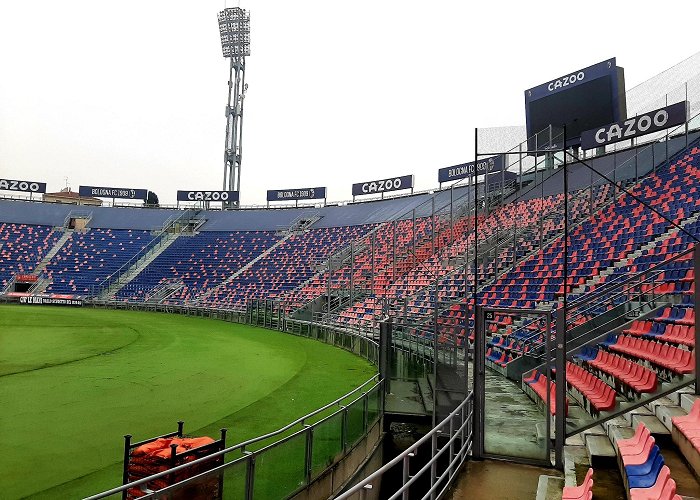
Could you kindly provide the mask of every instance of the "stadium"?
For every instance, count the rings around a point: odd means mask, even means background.
[[[627,86],[622,59],[575,60],[563,76],[535,65],[533,87],[508,90],[523,93],[524,126],[475,128],[462,162],[431,169],[430,189],[419,189],[418,174],[386,167],[349,185],[352,200],[333,201],[330,173],[303,176],[309,186],[266,190],[264,203],[243,204],[243,103],[251,81],[251,12],[238,5],[218,12],[219,33],[228,79],[221,189],[182,188],[166,197],[159,184],[143,189],[139,178],[59,189],[34,175],[20,178],[0,163],[0,431],[6,449],[0,460],[1,498],[176,499],[412,499],[416,498],[657,499],[700,498],[700,360],[695,354],[696,277],[700,271],[700,52],[680,61],[670,58],[666,69],[633,86]]]

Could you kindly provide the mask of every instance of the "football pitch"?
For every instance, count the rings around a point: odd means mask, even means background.
[[[118,485],[121,481],[123,434],[132,434],[136,441],[175,430],[177,420],[185,420],[185,434],[218,438],[220,427],[228,428],[227,444],[234,444],[276,429],[354,389],[375,374],[373,365],[343,350],[316,341],[250,326],[170,314],[95,309],[0,305],[0,437],[5,451],[0,456],[1,498],[79,498]]]

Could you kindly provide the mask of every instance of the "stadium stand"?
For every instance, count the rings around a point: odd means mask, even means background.
[[[102,281],[141,251],[153,239],[148,231],[94,228],[84,232],[75,232],[69,240],[54,257],[46,268],[48,276],[52,281],[46,291],[56,293],[69,293],[81,295],[93,294],[95,286],[99,285]]]
[[[163,284],[181,283],[161,299],[165,304],[194,304],[242,311],[250,299],[278,299],[293,314],[330,293],[353,293],[335,305],[326,303],[324,320],[376,333],[378,319],[390,311],[412,324],[410,332],[425,340],[460,345],[474,340],[473,288],[475,243],[489,253],[478,254],[480,305],[555,311],[565,293],[572,304],[587,304],[565,327],[571,332],[619,305],[608,291],[631,276],[641,276],[660,265],[653,281],[641,281],[636,295],[654,294],[663,298],[653,310],[601,331],[578,343],[567,355],[565,413],[581,408],[589,418],[584,426],[688,385],[695,370],[694,272],[691,251],[700,233],[700,149],[694,145],[636,182],[629,180],[630,195],[607,183],[570,193],[568,281],[565,289],[563,266],[564,197],[560,192],[498,201],[476,220],[468,210],[449,218],[429,213],[430,194],[338,207],[273,210],[197,211],[201,224],[192,235],[181,235],[115,295],[119,302],[147,302]],[[140,256],[177,211],[94,207],[87,230],[74,232],[47,264],[45,272],[52,281],[46,292],[96,296],[99,285]],[[556,414],[555,382],[542,367],[545,341],[553,335],[540,322],[501,312],[488,323],[487,367],[521,382],[522,391],[546,413]],[[0,279],[4,287],[15,274],[32,272],[60,237],[69,210],[51,205],[0,200],[5,220],[0,226]],[[617,442],[630,498],[676,498],[676,484],[653,437],[640,426],[634,440]],[[689,463],[700,468],[699,407],[697,403],[688,417],[674,418],[674,438]],[[588,477],[578,489],[570,490],[566,498],[588,498],[592,484]],[[293,227],[300,217],[315,221],[304,229]],[[474,223],[480,225],[479,242],[475,242]],[[525,357],[538,361],[525,367],[520,364]],[[439,309],[436,326],[433,313],[436,303]],[[640,200],[661,212],[643,208]]]
[[[0,290],[4,289],[15,274],[22,273],[31,273],[60,237],[60,233],[56,231],[52,227],[44,225],[35,225],[0,222]]]

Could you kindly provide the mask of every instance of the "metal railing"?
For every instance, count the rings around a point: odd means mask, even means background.
[[[196,498],[198,488],[205,488],[213,482],[222,484],[227,497],[249,500],[260,494],[262,498],[284,498],[292,496],[318,478],[349,452],[380,420],[382,413],[382,392],[383,382],[376,375],[359,387],[330,403],[270,433],[238,443],[225,449],[199,459],[91,496],[86,500],[95,500],[121,494],[130,489],[144,487],[144,499],[169,498],[173,493],[185,491]],[[188,469],[201,470],[203,464],[214,463],[222,456],[226,463],[157,491],[149,492],[145,488],[148,483],[171,475],[186,475]]]
[[[221,451],[154,475],[100,493],[87,498],[94,499],[120,496],[129,489],[145,487],[148,483],[173,474],[186,476],[187,470],[202,471],[202,464],[215,464],[218,457],[224,457],[225,463],[155,492],[147,492],[143,499],[168,498],[175,492],[194,496],[215,484],[222,484],[227,497],[246,499],[261,498],[284,498],[296,494],[324,474],[347,455],[370,432],[376,431],[379,440],[380,421],[383,414],[383,381],[376,375],[363,384],[337,399],[273,432],[233,445]],[[272,326],[282,331],[318,340],[352,352],[375,364],[379,362],[379,346],[374,340],[336,327],[285,318]],[[266,304],[253,315],[251,302],[245,311],[225,310],[202,307],[110,301],[92,301],[93,306],[166,312],[236,322],[246,322],[250,318],[255,320],[253,324],[268,325]]]
[[[442,498],[458,473],[462,464],[471,453],[473,439],[473,391],[444,419],[426,434],[403,452],[341,494],[335,497],[335,500],[364,499],[366,492],[380,487],[383,476],[396,467],[401,467],[401,486],[394,492],[387,492],[381,497],[391,500],[400,499],[419,498],[411,494],[411,487],[420,481],[429,481],[428,491],[420,498],[434,500]],[[412,472],[411,467],[412,460],[424,453],[427,446],[429,455],[428,461],[416,471]]]

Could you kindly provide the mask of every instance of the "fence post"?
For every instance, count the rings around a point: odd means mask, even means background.
[[[255,465],[255,457],[252,453],[248,451],[243,452],[248,455],[248,460],[246,469],[245,494],[245,500],[252,500],[253,498],[254,481]]]
[[[698,281],[700,274],[700,253],[699,249],[700,245],[696,243],[694,247],[693,254],[694,282],[693,280],[694,291],[693,298],[694,304],[698,304],[698,300],[700,292],[698,290]],[[695,394],[700,396],[700,356],[695,352]],[[700,338],[700,322],[696,320],[694,324],[695,336],[696,340]]]
[[[313,446],[313,427],[310,425],[303,425],[306,429],[306,443],[305,466],[305,475],[306,485],[309,485],[311,482],[312,468]]]
[[[343,452],[346,453],[347,451],[347,424],[348,426],[347,418],[348,414],[347,407],[343,405],[343,406],[339,407],[342,409],[342,416],[341,437],[341,441],[343,448]]]
[[[130,458],[130,448],[132,435],[128,434],[123,436],[125,441],[124,446],[124,454],[122,485],[129,483],[128,478],[129,477],[128,470]],[[127,489],[122,492],[122,499],[126,500],[127,494]]]
[[[384,390],[380,402],[383,409],[384,405],[384,394],[390,393],[390,354],[391,350],[393,326],[391,318],[380,323],[379,356],[379,378],[384,380]]]
[[[561,470],[563,467],[563,448],[565,439],[566,421],[566,380],[565,376],[566,350],[566,309],[560,305],[556,313],[557,320],[556,329],[555,354],[555,367],[556,371],[555,382],[556,386],[555,393],[555,403],[556,407],[555,418],[555,466]],[[564,288],[564,294],[568,293],[566,284],[567,276],[564,276],[565,283]],[[546,418],[550,418],[550,408],[546,408]],[[549,386],[547,392],[548,402],[551,395],[551,391]],[[549,358],[552,355],[548,351],[545,355]],[[552,335],[548,331],[547,336]],[[546,439],[551,439],[548,435]]]

